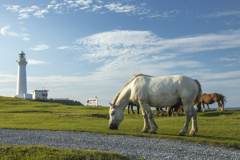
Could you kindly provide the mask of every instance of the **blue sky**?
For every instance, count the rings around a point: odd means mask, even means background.
[[[185,75],[199,80],[202,85],[203,92],[208,93],[218,92],[226,96],[228,101],[225,107],[239,107],[240,99],[240,0],[234,0],[229,1],[221,0],[184,1],[174,0],[121,0],[117,1],[105,0],[44,0],[40,1],[34,0],[29,1],[25,0],[0,0],[0,7],[0,95],[10,97],[16,94],[17,76],[17,66],[16,62],[19,52],[24,51],[28,60],[27,75],[28,91],[45,88],[49,90],[49,98],[68,98],[85,103],[86,98],[98,97],[100,105],[108,106],[122,86],[136,73],[142,73],[154,76]],[[216,103],[211,107],[217,107]]]

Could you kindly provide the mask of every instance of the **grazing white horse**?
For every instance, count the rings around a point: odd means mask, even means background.
[[[142,132],[148,133],[148,131],[150,128],[148,118],[150,119],[152,128],[150,133],[157,133],[156,131],[158,127],[155,122],[150,107],[165,108],[176,104],[180,99],[183,104],[185,112],[186,117],[186,121],[183,128],[179,133],[180,136],[184,136],[188,131],[190,121],[192,117],[192,128],[189,135],[193,136],[198,131],[197,120],[197,113],[193,107],[193,105],[197,104],[200,100],[202,95],[202,91],[201,86],[198,80],[192,79],[188,77],[179,75],[162,77],[154,77],[146,75],[141,74],[137,74],[125,84],[115,97],[110,105],[109,114],[110,115],[109,126],[110,129],[117,129],[124,118],[124,114],[123,112],[127,105],[131,102],[141,107],[144,120],[144,126]]]

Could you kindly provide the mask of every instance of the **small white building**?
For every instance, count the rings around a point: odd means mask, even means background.
[[[41,100],[47,100],[48,98],[47,99],[48,95],[48,90],[44,89],[46,90],[35,90],[31,91],[32,97],[32,99]]]

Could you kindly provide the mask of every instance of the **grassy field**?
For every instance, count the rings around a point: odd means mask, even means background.
[[[143,137],[164,138],[176,140],[190,141],[200,143],[207,143],[216,146],[218,145],[228,147],[232,147],[240,149],[240,111],[231,110],[220,112],[222,111],[214,111],[202,113],[203,112],[198,112],[198,124],[199,130],[195,137],[185,136],[178,136],[178,133],[182,128],[185,122],[185,117],[184,115],[177,117],[166,117],[166,112],[164,117],[155,114],[155,120],[159,128],[157,134],[141,133],[143,126],[143,119],[141,114],[128,114],[126,109],[125,112],[125,117],[118,130],[110,130],[108,127],[109,118],[108,111],[109,107],[97,107],[75,106],[69,106],[60,104],[52,103],[34,102],[34,101],[5,97],[0,97],[0,128],[17,129],[29,129],[52,130],[62,130],[69,131],[88,132],[106,134],[114,134]]]
[[[66,160],[82,159],[87,160],[104,160],[102,159],[111,160],[128,160],[130,159],[126,156],[118,153],[112,152],[92,151],[84,151],[76,149],[62,149],[45,146],[28,146],[18,145],[16,146],[1,146],[0,149],[0,156],[1,160],[5,159],[9,159],[13,160],[14,159],[18,160],[22,159],[33,160]]]

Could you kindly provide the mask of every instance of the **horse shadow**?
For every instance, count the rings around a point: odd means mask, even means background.
[[[202,117],[214,117],[221,116],[225,115],[226,116],[234,114],[231,112],[224,112],[214,111],[216,112],[212,111],[210,112],[205,112],[200,115],[197,116]]]
[[[196,135],[196,137],[199,137],[211,140],[215,141],[213,140],[217,140],[221,139],[223,141],[239,141],[240,139],[240,138],[237,138],[237,139],[233,137],[234,138],[228,137],[214,136],[199,135]]]
[[[100,118],[109,119],[109,115],[101,114],[92,114],[90,115],[89,116],[89,117]]]

